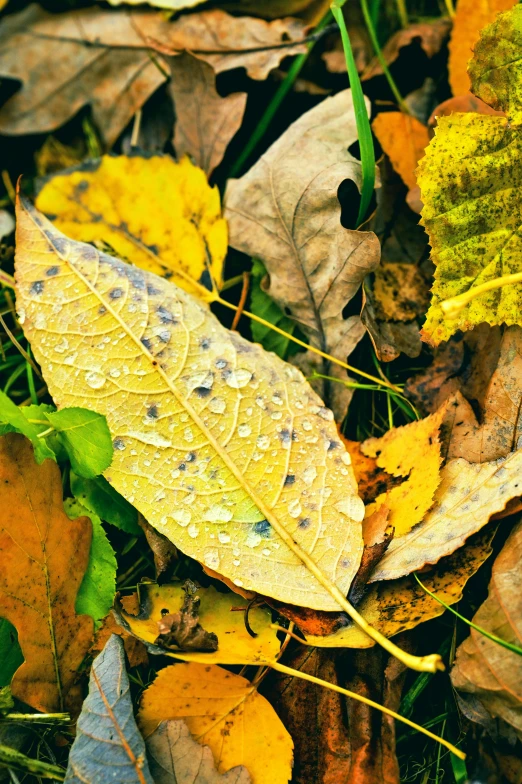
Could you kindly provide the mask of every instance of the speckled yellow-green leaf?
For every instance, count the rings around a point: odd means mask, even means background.
[[[522,286],[513,284],[490,290],[476,297],[452,319],[445,317],[440,306],[441,302],[501,276],[519,272],[522,246],[520,210],[522,191],[522,138],[520,130],[509,126],[505,117],[467,113],[439,118],[435,136],[417,170],[423,201],[422,222],[428,232],[432,249],[431,257],[436,266],[431,304],[422,333],[425,340],[433,345],[449,339],[457,330],[469,330],[480,323],[499,324],[522,324]]]
[[[436,267],[432,301],[422,333],[423,339],[435,346],[460,330],[466,331],[483,322],[491,324],[522,324],[522,285],[513,284],[491,289],[474,298],[451,319],[444,315],[439,303],[503,276],[519,272],[522,246],[520,213],[522,180],[522,143],[520,123],[522,116],[522,5],[516,5],[483,30],[468,68],[474,93],[494,108],[504,110],[508,117],[461,113],[439,118],[435,135],[417,169],[417,179],[423,200],[422,222],[429,234],[433,261]]]
[[[98,160],[86,162],[68,173],[54,175],[47,182],[37,197],[36,206],[52,219],[55,226],[73,239],[104,245],[117,256],[145,269],[171,279],[178,285],[202,298],[211,287],[211,277],[220,287],[228,240],[226,221],[222,218],[219,191],[209,186],[204,172],[185,157],[178,163],[165,154],[148,157],[104,156]]]
[[[64,236],[28,203],[18,204],[16,262],[17,304],[19,317],[57,406],[85,406],[105,415],[113,439],[114,459],[104,476],[155,527],[186,553],[242,587],[298,605],[327,610],[340,607],[324,583],[334,583],[345,596],[361,559],[363,504],[358,496],[349,456],[339,438],[333,417],[296,368],[224,328],[199,300],[168,281]]]
[[[482,30],[479,41],[475,44],[473,57],[469,64],[468,69],[473,93],[495,109],[507,113],[511,125],[520,125],[522,118],[522,5],[515,5],[512,9],[498,15],[495,21]]]

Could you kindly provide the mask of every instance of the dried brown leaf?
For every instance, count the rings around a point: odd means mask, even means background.
[[[222,159],[228,144],[241,125],[247,97],[247,93],[235,93],[223,98],[216,91],[214,71],[210,65],[186,52],[169,60],[171,75],[169,90],[175,104],[176,120],[173,142],[178,159],[187,153],[197,165],[210,175]]]
[[[365,275],[376,267],[379,261],[379,245],[374,233],[345,230],[340,223],[341,208],[336,194],[343,179],[351,179],[361,187],[361,165],[346,149],[357,137],[351,92],[347,90],[325,100],[297,120],[241,179],[229,181],[226,197],[226,215],[229,222],[230,244],[239,250],[261,258],[269,274],[268,293],[288,315],[294,318],[313,345],[345,361],[364,333],[358,316],[343,317],[343,310],[359,288]],[[332,398],[328,401],[342,420],[346,410],[345,404],[336,405],[336,396],[344,391],[341,384],[332,384]],[[332,363],[323,361],[322,373],[346,380],[346,372]]]
[[[394,63],[401,53],[402,49],[418,41],[428,58],[431,58],[439,52],[443,45],[452,26],[448,19],[442,18],[432,22],[423,22],[411,24],[393,35],[381,50],[388,66]],[[375,57],[362,74],[362,80],[368,80],[383,73],[379,60]]]
[[[522,739],[522,657],[492,641],[474,629],[470,629],[470,635],[459,647],[451,676],[454,688],[477,697],[490,714],[503,719],[514,727]],[[475,624],[506,641],[520,647],[522,643],[522,577],[520,566],[522,559],[522,522],[518,521],[493,566],[488,597],[472,619]]]

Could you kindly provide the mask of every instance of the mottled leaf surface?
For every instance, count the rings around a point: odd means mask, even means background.
[[[105,477],[160,531],[186,553],[243,587],[297,604],[336,610],[336,603],[291,548],[292,539],[345,594],[359,565],[362,548],[361,523],[365,508],[357,494],[349,457],[338,437],[333,416],[295,368],[223,328],[209,311],[175,285],[65,237],[28,204],[18,209],[16,268],[19,317],[58,406],[81,405],[105,414],[113,437],[114,459]]]
[[[121,784],[153,784],[145,754],[145,744],[135,723],[128,679],[126,674],[123,641],[116,635],[112,635],[101,653],[96,657],[91,670],[88,695],[84,702],[77,726],[77,734],[71,749],[65,782],[69,784],[95,784],[112,780]]]

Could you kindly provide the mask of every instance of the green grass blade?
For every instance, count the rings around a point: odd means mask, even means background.
[[[342,11],[344,0],[334,0],[331,6],[331,11],[340,29],[349,81],[352,92],[356,123],[361,156],[362,178],[361,198],[357,222],[358,226],[364,221],[372,196],[375,184],[375,155],[371,129],[362,88],[354,58],[350,40],[348,32]]]
[[[361,7],[369,35],[376,55],[382,68],[391,90],[401,110],[406,114],[411,114],[392,76],[387,63],[382,52],[377,36],[373,18],[368,6],[367,0],[361,0]]]

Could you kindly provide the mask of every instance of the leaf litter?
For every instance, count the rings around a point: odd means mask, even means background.
[[[206,7],[180,0],[166,14],[153,9],[7,8],[1,35],[0,70],[8,85],[0,107],[0,128],[16,156],[2,164],[6,197],[0,207],[10,219],[15,177],[25,172],[17,207],[15,283],[11,235],[1,239],[0,446],[6,478],[1,543],[4,605],[0,627],[2,707],[0,763],[9,770],[69,781],[206,782],[373,782],[425,781],[476,777],[484,744],[502,761],[502,734],[519,730],[516,678],[516,515],[520,508],[520,403],[516,163],[520,106],[520,9],[508,2],[471,9],[459,0],[455,16],[419,18],[409,2],[368,14],[365,2],[346,11],[344,44],[322,5],[301,0]],[[357,226],[360,192],[367,193],[369,116],[382,152],[372,208]],[[367,100],[346,89],[344,50],[349,38],[353,49]],[[451,676],[459,696],[455,704],[448,675],[432,676],[460,645]],[[459,711],[481,728],[458,737]],[[42,743],[28,742],[27,722],[42,728]],[[450,32],[449,100],[443,67]],[[458,604],[458,619],[474,618],[471,633],[448,612]]]

